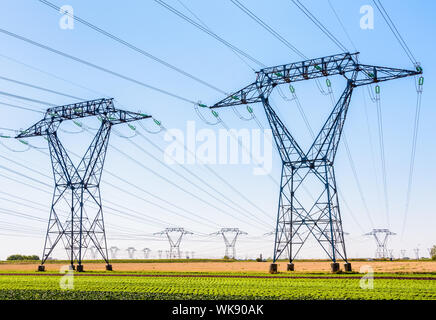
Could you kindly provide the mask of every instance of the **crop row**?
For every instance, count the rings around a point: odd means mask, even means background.
[[[74,277],[73,282],[66,282],[73,285],[75,289],[61,290],[60,281],[72,280],[71,278],[63,278],[59,276],[14,276],[0,276],[0,299],[18,299],[22,298],[51,299],[63,298],[79,299],[84,296],[88,299],[119,299],[123,298],[136,299],[251,299],[432,299],[436,300],[436,281],[424,280],[374,279],[374,289],[361,289],[360,284],[360,279],[322,279],[300,278],[296,279],[278,278],[236,278],[154,277],[132,277],[126,276],[102,277],[96,276]]]

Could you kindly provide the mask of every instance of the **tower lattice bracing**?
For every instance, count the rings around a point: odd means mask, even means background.
[[[43,119],[18,135],[17,138],[44,136],[48,142],[55,184],[50,214],[41,263],[40,270],[44,270],[44,264],[58,244],[62,243],[67,252],[72,268],[76,260],[78,265],[78,271],[83,271],[82,260],[87,249],[94,245],[99,255],[106,261],[108,270],[110,267],[103,215],[102,200],[100,190],[100,183],[111,130],[113,125],[145,119],[151,116],[117,109],[113,105],[113,99],[98,99],[74,104],[56,107],[47,109]],[[92,116],[99,117],[101,123],[97,132],[79,164],[75,166],[59,138],[57,132],[62,122]],[[64,216],[63,212],[68,212]]]
[[[339,267],[336,260],[345,260],[347,270],[351,270],[351,265],[348,263],[343,231],[337,184],[335,176],[334,161],[349,108],[352,94],[356,87],[421,74],[422,68],[415,71],[367,65],[358,62],[358,53],[346,53],[262,69],[257,72],[256,81],[211,106],[212,110],[246,104],[262,103],[268,121],[282,162],[281,178],[275,236],[272,272],[276,271],[277,266],[275,262],[281,257],[289,260],[288,270],[293,270],[293,261],[309,237],[314,238],[332,262],[332,270],[337,271]],[[342,75],[346,81],[345,89],[307,152],[302,149],[284,123],[278,116],[270,102],[269,97],[275,87],[296,82],[335,75]],[[313,194],[309,198],[306,194],[309,187]]]

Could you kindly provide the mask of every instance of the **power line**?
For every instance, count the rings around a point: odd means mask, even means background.
[[[30,111],[34,111],[36,110],[32,110]],[[139,147],[138,145],[137,147]],[[141,147],[141,149],[142,149],[142,148]],[[204,190],[203,189],[203,191],[204,191]],[[192,213],[191,212],[191,214],[192,214]]]
[[[239,1],[237,0],[230,0],[232,3],[245,13],[256,22],[281,42],[295,53],[302,58],[306,60],[308,59],[306,56],[288,41],[278,33],[271,27],[245,6]]]
[[[374,180],[377,192],[377,197],[380,202],[380,187],[378,177],[378,173],[376,165],[374,146],[371,130],[368,112],[368,107],[365,93],[366,92],[362,91],[362,95],[363,99],[365,116],[367,130],[369,143],[370,147],[371,156],[373,171]]]
[[[223,94],[227,93],[207,82],[202,80],[195,76],[167,62],[153,55],[118,37],[102,29],[83,19],[79,17],[75,14],[73,15],[67,11],[63,11],[63,13],[69,16],[75,20],[102,34],[119,43],[165,66],[208,87]],[[44,0],[38,0],[42,3],[54,9],[58,12],[62,11],[62,9],[48,1]]]
[[[148,216],[142,213],[138,216],[132,215],[111,207],[105,206],[108,209],[130,216],[137,217],[141,219],[150,221],[154,223],[156,222],[152,220],[158,221],[159,225],[167,225],[167,222],[164,221],[151,216]],[[47,187],[52,187],[39,179],[35,179],[29,176],[22,173],[18,173],[18,172],[12,169],[4,167],[5,166],[0,166],[1,168],[19,175],[23,177],[43,185]],[[38,174],[46,178],[51,179],[51,177],[39,171],[17,162],[12,161],[12,160],[2,156],[5,159],[12,162],[21,167]],[[105,200],[106,203],[113,204],[119,207],[135,212],[135,211],[114,203],[108,200]],[[124,190],[119,187],[113,186],[118,190],[132,195],[133,194]],[[51,192],[37,188],[42,192],[50,194]],[[142,200],[146,202],[150,202],[140,197],[135,197]],[[36,187],[26,184],[28,186],[34,188]],[[164,208],[163,209],[167,211],[172,211]],[[16,182],[18,180],[10,179]],[[214,223],[213,226],[217,226]],[[47,153],[43,153],[47,155]]]
[[[380,1],[381,0],[373,0],[374,3],[381,14],[383,18],[392,32],[399,43],[412,63],[413,65],[417,66],[419,65],[411,51],[396,27],[392,20]]]
[[[348,49],[330,32],[313,14],[298,0],[292,0],[293,3],[311,20],[328,38],[332,40],[332,42],[336,44],[343,52],[348,52]]]
[[[247,197],[231,184],[229,183],[220,175],[207,164],[199,160],[202,165],[211,173],[225,185],[229,188],[235,193],[237,194],[246,201],[252,206],[261,212],[265,215],[269,217],[267,213],[253,202],[252,200]],[[185,144],[182,143],[176,139],[176,142],[183,147],[185,151],[189,153],[193,156],[195,156],[195,155],[192,151],[187,148]],[[166,128],[163,129],[167,132],[168,132]]]
[[[78,100],[84,100],[86,99],[82,98],[66,94],[56,91],[38,86],[20,81],[5,77],[1,76],[0,75],[0,79],[17,84],[24,86],[25,86],[43,91],[70,98]]]
[[[0,32],[4,34],[38,47],[64,57],[75,61],[98,70],[112,75],[122,79],[136,84],[158,92],[189,103],[195,104],[196,102],[165,90],[158,88],[143,82],[121,74],[103,67],[99,66],[95,64],[76,57],[58,50],[52,48],[37,42],[14,33],[0,28]]]
[[[0,102],[1,105],[3,105],[17,109],[29,111],[41,113],[43,114],[45,112],[36,110],[30,108],[24,107],[18,105],[2,102]],[[18,130],[13,130],[16,131]]]
[[[387,222],[388,227],[390,226],[389,211],[389,203],[387,183],[386,163],[385,156],[384,138],[383,131],[383,122],[381,105],[380,96],[380,88],[378,85],[376,88],[377,93],[376,96],[377,115],[379,142],[380,151],[380,155],[382,170],[382,178],[383,186],[385,201],[385,206]]]
[[[365,212],[369,220],[372,227],[374,226],[374,224],[367,203],[366,198],[364,195],[363,191],[353,158],[350,150],[346,133],[345,134],[345,130],[343,133],[343,141],[346,151],[347,156],[353,175],[361,200],[365,210]],[[336,102],[332,88],[330,83],[328,86],[328,93],[330,97],[333,108],[335,107],[336,103]]]
[[[214,38],[225,45],[253,62],[258,65],[262,67],[267,67],[259,61],[232,44],[220,37],[216,34],[188,17],[176,9],[161,0],[153,0],[157,3],[186,21]]]
[[[366,200],[364,196],[362,188],[358,177],[356,168],[352,157],[346,136],[344,132],[343,137],[344,144],[346,151],[347,155],[352,171],[355,180],[360,196],[362,202],[364,206],[366,214],[367,214],[369,220],[372,227],[374,227],[374,224],[370,214]]]
[[[201,19],[185,4],[181,0],[177,0],[180,4],[185,9],[203,26],[212,32],[213,32],[211,28]],[[245,65],[253,71],[255,71],[255,69],[239,54],[233,49],[231,48],[229,48]]]
[[[248,218],[250,216],[258,221],[264,226],[265,222],[261,220],[255,215],[225,195],[219,190],[212,186],[202,178],[184,166],[179,163],[179,167],[188,172],[198,180],[204,185],[209,188],[214,192],[218,194],[226,200],[222,203],[227,205],[230,208],[241,213]],[[166,152],[165,151],[141,133],[138,133],[141,138],[142,138],[152,145],[157,149],[163,153]],[[231,203],[239,209],[228,205],[227,202]],[[208,194],[219,201],[214,195],[207,193]],[[174,172],[168,165],[164,165],[169,169]],[[205,192],[207,192],[198,186],[196,187]],[[152,155],[147,152],[148,155],[154,158]],[[242,209],[245,213],[241,212]]]
[[[35,99],[33,99],[19,95],[17,95],[1,91],[0,90],[0,95],[2,95],[19,99],[28,101],[37,103],[42,104],[49,106],[54,106],[56,105],[47,102]]]
[[[354,43],[347,30],[342,22],[331,1],[332,0],[328,0],[328,3],[335,16],[349,41],[353,47],[356,53],[358,51],[355,44]]]
[[[42,70],[36,67],[23,62],[11,57],[1,54],[0,53],[0,57],[13,62],[17,64],[38,72],[49,76],[55,79],[57,79],[74,86],[85,90],[91,92],[100,96],[105,96],[103,97],[109,98],[108,96],[100,92],[91,89],[74,82],[71,81],[58,76],[58,75]]]
[[[194,193],[182,187],[165,177],[148,167],[143,164],[115,146],[111,145],[112,148],[131,160],[144,169],[152,173],[156,176],[165,181],[169,184],[194,198],[203,203],[208,205],[209,206],[238,220],[240,220],[240,218],[229,213],[219,208],[215,205],[208,201],[198,196]],[[213,223],[215,223],[197,214],[194,214],[197,218],[204,219],[208,220]],[[134,142],[131,143],[137,146]],[[246,223],[248,222],[243,222]]]
[[[411,153],[410,160],[408,181],[406,197],[406,201],[402,228],[401,237],[404,235],[408,212],[409,211],[410,199],[412,190],[414,169],[415,165],[416,150],[420,121],[421,106],[423,86],[423,78],[421,77],[418,81],[417,94],[417,98],[416,102],[414,123],[412,143]]]

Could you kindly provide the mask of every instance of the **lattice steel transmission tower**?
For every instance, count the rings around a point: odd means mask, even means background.
[[[112,258],[112,259],[116,259],[117,255],[117,252],[121,249],[117,248],[119,247],[113,246],[111,248],[110,246],[110,250]]]
[[[151,250],[149,248],[145,248],[142,250],[144,254],[144,258],[147,259],[148,259],[149,255]]]
[[[345,271],[351,271],[351,265],[347,259],[334,167],[334,161],[350,103],[353,90],[357,87],[405,77],[413,76],[423,73],[420,67],[415,71],[367,65],[358,62],[358,53],[345,53],[261,69],[257,74],[254,82],[209,107],[214,115],[219,117],[215,110],[219,108],[258,103],[262,103],[282,161],[282,170],[275,239],[273,263],[270,268],[270,272],[277,272],[277,259],[284,254],[289,260],[288,270],[294,268],[293,261],[309,236],[314,237],[332,262],[332,271],[339,271],[338,259],[345,260]],[[305,153],[270,104],[269,97],[275,87],[296,82],[330,76],[341,75],[346,79],[346,87],[309,149]],[[306,196],[304,186],[309,183],[312,191],[317,193],[312,198]],[[304,228],[309,231],[305,237],[298,236],[298,231]],[[208,107],[200,103],[199,107]]]
[[[45,271],[44,264],[61,239],[67,252],[72,267],[74,270],[74,262],[77,261],[77,271],[83,271],[82,259],[85,251],[90,245],[94,245],[101,256],[105,261],[107,270],[113,270],[109,262],[100,189],[100,183],[109,139],[112,126],[119,124],[150,118],[152,116],[118,109],[114,107],[113,99],[100,99],[50,108],[44,113],[44,118],[26,130],[20,133],[16,138],[25,138],[39,136],[45,136],[48,142],[55,185],[46,237],[39,271]],[[69,120],[73,121],[87,117],[99,117],[101,125],[79,164],[75,166],[59,138],[57,132],[61,123]],[[60,212],[65,210],[69,213],[65,220],[61,221]]]
[[[166,228],[166,229],[160,232],[154,233],[154,235],[166,235],[170,245],[170,249],[167,253],[167,258],[169,254],[169,259],[176,258],[181,259],[180,244],[184,235],[193,234],[192,232],[188,231],[183,228]]]
[[[222,229],[215,233],[210,234],[213,235],[222,235],[225,245],[225,256],[232,259],[236,259],[236,243],[238,236],[242,235],[246,235],[247,233],[237,228],[222,228]]]
[[[129,259],[133,259],[134,257],[134,253],[137,251],[136,248],[132,247],[130,247],[126,249],[127,253],[128,253]]]
[[[419,260],[420,258],[419,253],[420,249],[419,248],[415,248],[414,251],[416,259]]]
[[[406,250],[405,249],[401,249],[400,251],[401,259],[404,259],[406,256]]]
[[[368,236],[373,236],[376,242],[377,248],[375,254],[375,258],[389,258],[389,251],[387,247],[388,237],[396,234],[387,229],[373,229],[371,232],[364,234]]]
[[[92,259],[95,260],[96,258],[97,251],[95,246],[90,247],[89,249],[91,253]]]

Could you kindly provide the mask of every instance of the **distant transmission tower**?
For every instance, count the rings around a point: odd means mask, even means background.
[[[406,256],[406,250],[405,249],[401,249],[400,251],[401,257],[401,259],[404,259]]]
[[[158,255],[159,259],[162,259],[162,255],[163,251],[162,250],[158,250]]]
[[[219,117],[216,109],[221,108],[262,103],[282,161],[281,182],[277,216],[273,262],[270,267],[271,274],[277,272],[277,261],[282,255],[290,260],[288,268],[293,268],[293,260],[309,238],[299,236],[297,231],[304,229],[316,240],[332,262],[331,267],[333,272],[339,271],[340,267],[336,260],[341,259],[345,261],[345,271],[351,271],[351,265],[348,261],[345,246],[334,166],[334,162],[354,89],[361,86],[366,86],[385,81],[417,75],[423,73],[421,68],[414,71],[361,64],[358,59],[358,53],[343,53],[335,55],[264,68],[257,72],[255,81],[229,95],[220,101],[209,107],[215,117]],[[292,91],[291,83],[336,75],[344,77],[346,81],[345,89],[310,147],[305,152],[301,147],[271,105],[269,98],[275,88],[287,84]],[[307,196],[308,188],[313,196]],[[252,112],[251,107],[247,106],[248,111]],[[208,107],[200,103],[199,107]]]
[[[375,255],[375,258],[388,258],[389,256],[387,246],[388,237],[396,234],[392,232],[387,229],[373,229],[371,232],[364,234],[373,236],[376,242],[377,247]]]
[[[239,228],[222,228],[222,229],[215,233],[211,234],[212,235],[222,235],[225,245],[225,256],[229,258],[236,259],[236,247],[235,247],[238,236],[242,235],[246,235],[247,233],[238,229]]]
[[[114,108],[113,99],[100,99],[89,101],[51,108],[47,109],[43,119],[19,134],[16,138],[25,138],[39,136],[43,136],[48,140],[55,185],[41,264],[38,268],[39,272],[45,270],[44,264],[61,239],[67,252],[71,265],[74,270],[74,262],[77,261],[77,271],[83,271],[82,259],[84,252],[90,245],[94,245],[99,253],[105,261],[107,270],[112,270],[109,260],[103,216],[103,211],[100,190],[100,182],[109,139],[112,126],[119,124],[150,118],[151,116],[122,110]],[[99,129],[78,166],[74,165],[58,137],[57,131],[62,122],[73,121],[86,117],[99,117],[101,124]],[[58,215],[62,211],[67,211],[71,213],[63,223]],[[91,202],[94,206],[90,206],[87,202]]]
[[[393,249],[389,249],[389,257],[392,261],[393,257],[394,259],[393,254]]]
[[[170,245],[169,256],[170,259],[175,258],[181,259],[180,244],[184,235],[193,234],[192,232],[188,231],[183,228],[166,228],[166,229],[153,235],[166,235]]]
[[[110,247],[110,248],[112,259],[116,259],[117,257],[117,253],[120,249],[117,247],[114,246]]]
[[[194,259],[194,256],[195,252],[193,251],[191,251],[191,259]]]
[[[419,252],[420,249],[419,248],[415,248],[414,251],[416,259],[419,260],[420,259]]]
[[[131,247],[127,248],[126,250],[128,253],[129,259],[133,259],[134,258],[134,254],[137,250],[135,249],[137,248]]]
[[[144,248],[143,251],[145,260],[146,259],[148,259],[149,255],[151,250],[148,248]]]
[[[96,248],[97,247],[93,246],[89,248],[90,250],[92,259],[95,260],[96,258],[96,252],[97,254]]]

